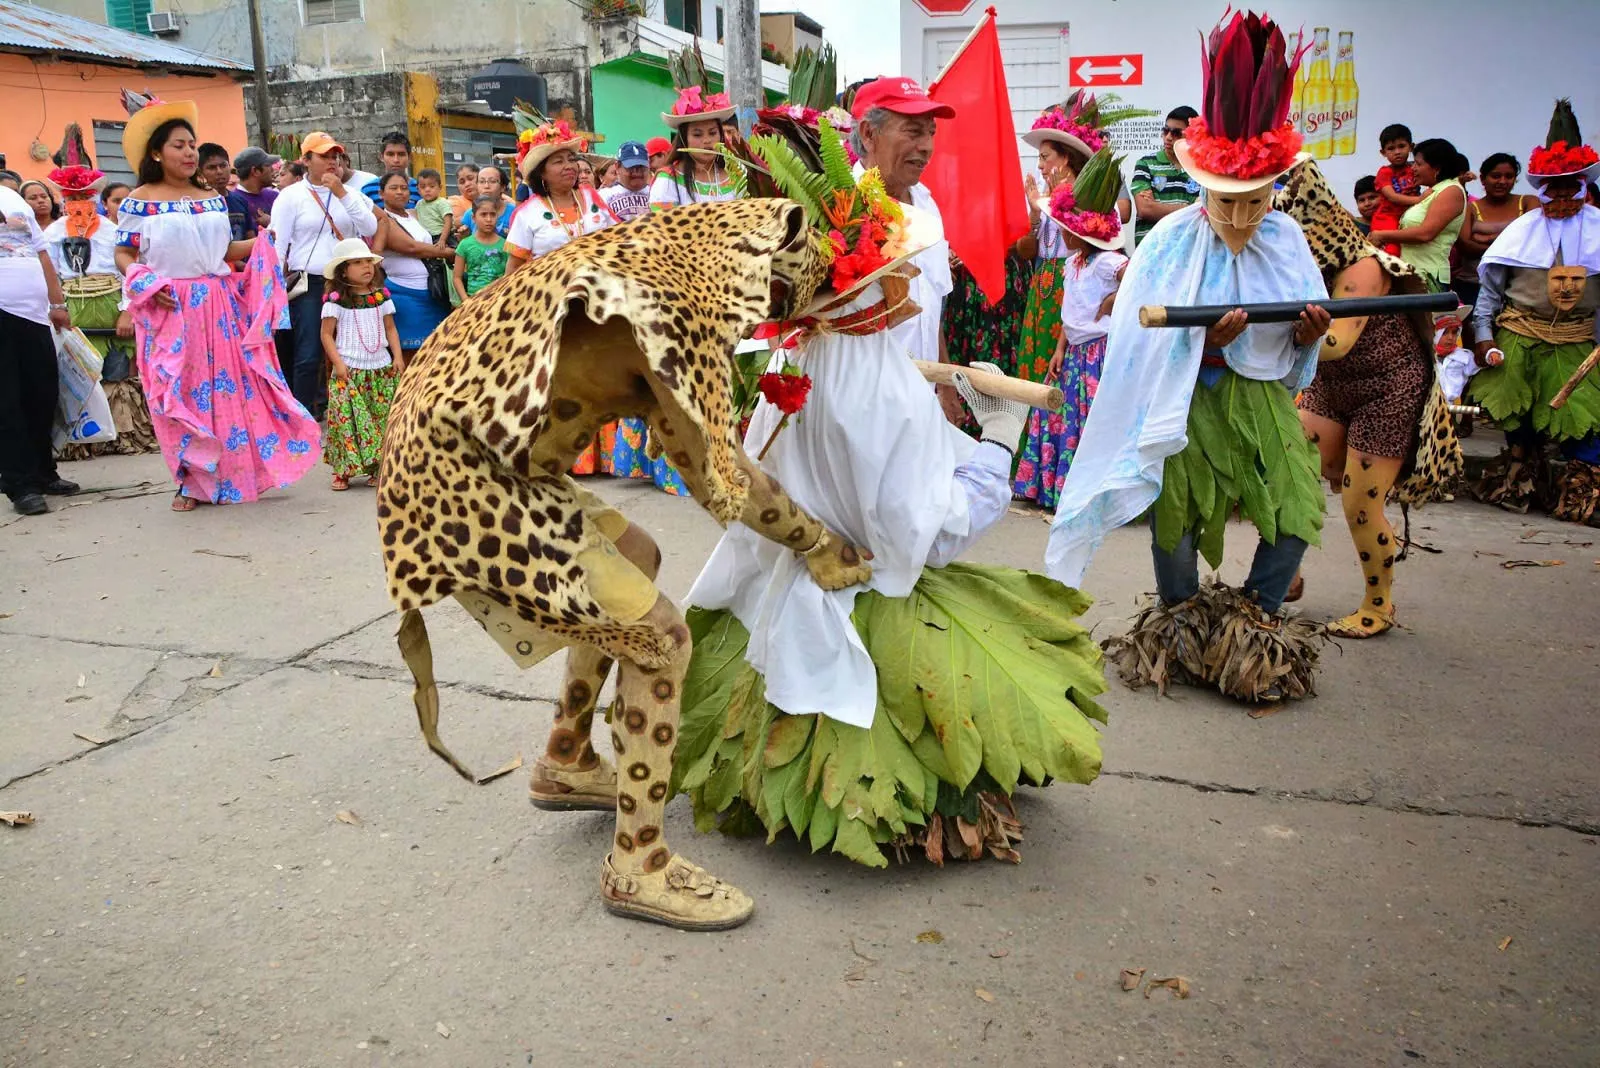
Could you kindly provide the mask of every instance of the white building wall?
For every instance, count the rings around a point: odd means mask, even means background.
[[[1353,31],[1358,99],[1355,152],[1318,161],[1347,202],[1355,180],[1382,166],[1377,134],[1387,123],[1405,123],[1417,138],[1446,137],[1476,166],[1490,152],[1509,151],[1525,163],[1530,147],[1542,143],[1555,97],[1568,95],[1591,137],[1600,135],[1600,27],[1595,0],[1428,0],[1408,5],[1382,0],[1281,0],[1268,10],[1289,31],[1327,26],[1336,49],[1339,30]],[[996,8],[1018,132],[1028,129],[1039,110],[1069,94],[1068,63],[1076,57],[1138,53],[1144,57],[1143,83],[1114,90],[1130,103],[1164,112],[1181,104],[1200,107],[1200,30],[1209,31],[1225,5],[1174,0],[991,0]],[[964,38],[988,4],[976,1],[962,17],[931,17],[912,0],[901,0],[902,71],[926,84]],[[1153,150],[1158,128],[1153,120],[1117,139],[1134,155]],[[1025,167],[1032,155],[1024,145]]]

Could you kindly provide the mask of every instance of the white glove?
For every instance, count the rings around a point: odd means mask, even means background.
[[[979,392],[963,372],[957,371],[954,375],[954,385],[980,425],[982,439],[998,444],[1015,455],[1025,423],[1031,409],[1028,404],[992,396]],[[1004,374],[1001,368],[991,363],[976,362],[970,365],[973,369],[998,374]]]

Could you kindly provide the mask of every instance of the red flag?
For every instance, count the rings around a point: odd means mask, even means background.
[[[933,155],[922,177],[940,206],[946,236],[953,252],[966,266],[992,305],[1005,293],[1005,258],[1011,246],[1029,231],[1029,214],[995,18],[993,6],[929,89],[930,97],[955,109],[955,118],[939,121]]]

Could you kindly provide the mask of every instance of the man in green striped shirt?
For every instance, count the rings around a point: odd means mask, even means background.
[[[1169,113],[1164,122],[1161,151],[1142,157],[1136,162],[1130,187],[1136,210],[1135,243],[1141,242],[1152,227],[1162,218],[1196,201],[1201,189],[1173,158],[1172,147],[1183,135],[1189,120],[1198,114],[1192,107],[1180,106]]]

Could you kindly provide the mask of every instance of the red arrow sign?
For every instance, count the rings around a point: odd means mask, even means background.
[[[972,6],[975,0],[913,0],[917,5],[929,14],[935,16],[949,16],[965,14],[968,9]]]
[[[1143,67],[1143,54],[1121,54],[1074,57],[1070,63],[1070,85],[1076,87],[1142,85]]]

